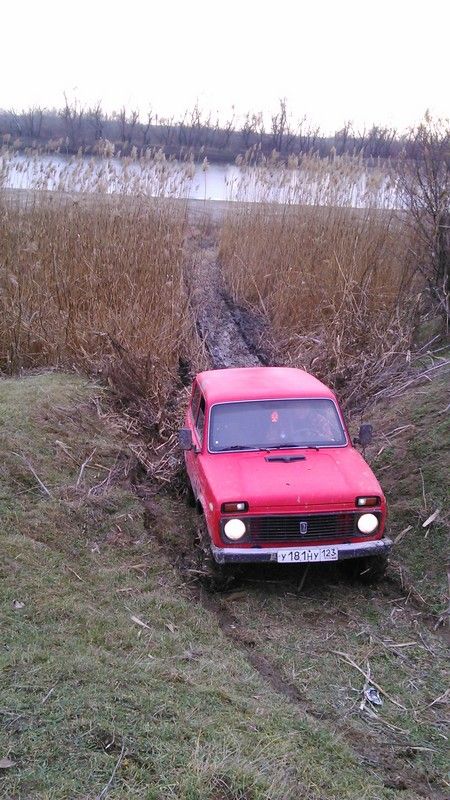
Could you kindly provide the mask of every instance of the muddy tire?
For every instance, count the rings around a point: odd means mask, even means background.
[[[235,584],[237,577],[237,570],[230,565],[220,564],[216,562],[211,552],[209,536],[204,518],[202,516],[198,522],[196,532],[196,545],[198,550],[199,562],[199,569],[200,581],[205,589],[210,592],[219,592],[229,590]]]
[[[376,584],[384,578],[388,564],[388,556],[383,555],[370,556],[361,558],[351,559],[342,563],[342,568],[344,575],[352,580],[358,581],[366,585]]]
[[[196,506],[196,499],[193,491],[188,477],[186,473],[186,499],[187,505],[191,508],[195,508]]]
[[[179,477],[180,486],[182,493],[186,500],[187,505],[192,508],[195,508],[196,504],[196,500],[185,465],[183,465],[180,470]]]

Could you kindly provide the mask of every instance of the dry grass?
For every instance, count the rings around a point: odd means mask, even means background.
[[[164,198],[109,196],[98,194],[25,193],[3,190],[0,195],[0,371],[13,374],[22,369],[41,367],[75,368],[97,376],[108,382],[122,402],[127,404],[143,400],[154,413],[147,416],[158,424],[158,415],[179,384],[180,364],[185,368],[196,341],[182,274],[182,247],[185,230],[185,207],[182,201]]]
[[[331,191],[329,206],[322,205],[326,200],[325,172],[322,185],[318,177],[317,191],[321,202],[304,205],[288,203],[277,208],[264,203],[237,207],[229,213],[223,227],[221,239],[221,256],[228,288],[237,302],[262,310],[271,320],[282,360],[310,369],[338,389],[347,404],[359,402],[367,389],[372,391],[405,361],[409,347],[419,288],[413,279],[413,265],[411,259],[411,233],[406,224],[404,212],[375,207],[377,188],[374,196],[367,186],[360,200],[362,208],[351,208],[348,194]],[[326,180],[334,186],[344,179],[343,168],[340,164],[334,180],[332,168]]]

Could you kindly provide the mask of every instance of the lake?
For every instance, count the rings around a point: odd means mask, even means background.
[[[343,156],[330,161],[311,156],[304,157],[300,164],[282,165],[272,162],[257,166],[245,166],[184,162],[168,159],[158,153],[148,158],[133,158],[68,157],[60,155],[13,153],[4,149],[0,153],[0,185],[6,188],[77,192],[93,192],[145,195],[155,197],[182,197],[199,200],[235,201],[361,207],[393,208],[399,206],[395,184],[386,168],[366,166],[362,160]]]

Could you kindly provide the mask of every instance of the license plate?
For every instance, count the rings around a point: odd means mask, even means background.
[[[277,551],[277,559],[278,563],[314,563],[326,561],[333,561],[338,560],[338,552],[336,547],[313,547],[307,548]]]

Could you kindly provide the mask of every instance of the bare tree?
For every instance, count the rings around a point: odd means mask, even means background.
[[[272,116],[271,121],[272,143],[272,148],[281,153],[283,150],[285,134],[286,134],[288,130],[287,107],[286,99],[284,98],[279,100],[280,105],[280,109],[278,113]]]
[[[258,122],[258,116],[254,114],[247,113],[244,122],[241,129],[241,134],[243,142],[245,148],[249,148],[257,132]]]
[[[229,145],[231,137],[235,129],[235,111],[233,106],[232,108],[232,114],[231,118],[226,121],[223,130],[223,147],[226,149]]]
[[[347,121],[340,130],[335,132],[334,137],[334,144],[336,151],[336,155],[342,155],[348,151],[350,140],[353,135],[353,130],[351,121]]]
[[[142,142],[144,149],[150,145],[150,131],[153,119],[153,113],[150,108],[147,114],[147,119],[146,123],[142,125],[142,130],[143,142]]]
[[[105,119],[100,102],[97,102],[96,105],[88,109],[87,114],[87,121],[89,125],[93,131],[94,141],[97,142],[103,138],[103,130]]]
[[[431,296],[445,317],[447,326],[449,317],[450,222],[450,126],[448,120],[433,120],[427,111],[423,122],[411,131],[402,156],[399,161],[399,183],[405,204],[409,209],[418,239],[418,246],[416,256],[418,268],[426,280]]]
[[[20,114],[17,113],[14,108],[10,108],[9,113],[11,118],[13,131],[17,136],[22,136],[23,132],[23,121]]]
[[[23,110],[21,115],[23,122],[23,131],[24,135],[29,137],[32,139],[39,139],[41,134],[42,125],[43,119],[44,109],[39,106],[31,107],[27,110]]]
[[[135,110],[131,111],[129,117],[125,107],[123,106],[115,116],[118,123],[120,140],[124,144],[131,145],[134,136],[134,132],[139,119],[139,112]]]
[[[82,134],[84,113],[84,109],[75,98],[71,103],[64,92],[65,107],[58,113],[63,121],[67,142],[73,153],[78,151],[79,147],[83,145]]]

